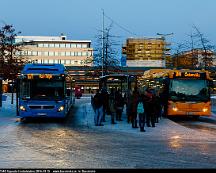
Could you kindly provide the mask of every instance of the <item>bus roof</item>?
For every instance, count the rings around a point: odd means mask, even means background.
[[[35,74],[42,74],[46,73],[51,74],[64,74],[66,70],[65,66],[62,64],[26,64],[23,69],[21,73],[24,74],[30,74],[28,73]]]

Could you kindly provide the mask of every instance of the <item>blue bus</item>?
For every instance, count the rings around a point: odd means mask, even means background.
[[[69,113],[70,109],[75,102],[74,91],[73,89],[75,85],[75,81],[73,79],[68,73],[64,65],[60,64],[26,64],[18,77],[17,82],[17,114],[20,118],[39,117],[48,117],[65,118],[68,113]]]

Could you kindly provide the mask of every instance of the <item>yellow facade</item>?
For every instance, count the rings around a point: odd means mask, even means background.
[[[155,38],[156,39],[150,39],[146,38],[142,39],[134,39],[128,38],[130,39],[127,39],[126,47],[127,59],[133,59],[131,60],[142,59],[150,59],[148,58],[162,60],[162,57],[164,52],[165,44],[164,40]]]

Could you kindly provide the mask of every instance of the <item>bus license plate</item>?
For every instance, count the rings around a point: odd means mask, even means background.
[[[37,113],[37,115],[42,116],[46,116],[48,114],[44,113]]]
[[[193,112],[189,112],[186,114],[190,115],[194,115],[194,113]]]

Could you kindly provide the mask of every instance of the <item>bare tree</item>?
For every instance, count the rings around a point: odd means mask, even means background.
[[[111,35],[112,23],[110,26],[104,29],[104,31],[100,31],[99,30],[100,34],[96,35],[96,43],[94,51],[94,57],[92,60],[87,58],[85,62],[92,63],[95,68],[94,75],[101,76],[102,74],[105,75],[117,70],[120,70],[120,63],[117,56],[118,54],[118,53],[115,48],[116,44],[117,45],[119,44],[112,38],[119,37]]]
[[[193,32],[187,35],[189,36],[189,41],[187,40],[182,43],[178,44],[177,45],[176,52],[174,55],[174,56],[176,59],[175,65],[176,63],[178,67],[185,68],[193,68],[191,69],[198,68],[203,68],[203,65],[205,69],[206,69],[212,66],[214,64],[212,63],[214,54],[213,52],[214,46],[210,44],[210,41],[206,39],[196,26],[193,26]],[[181,63],[179,63],[179,62],[181,58]]]
[[[210,44],[210,41],[204,37],[204,34],[200,32],[200,31],[194,24],[193,29],[194,29],[196,33],[192,36],[196,39],[197,39],[197,45],[196,45],[198,49],[202,50],[204,53],[203,57],[202,58],[202,62],[199,64],[197,65],[202,67],[204,64],[204,68],[206,69],[212,66],[213,57],[211,56],[209,56],[209,51],[212,51],[214,48],[214,46]]]
[[[15,32],[13,25],[11,25],[5,24],[0,30],[0,76],[4,79],[10,79],[12,80],[16,78],[16,75],[19,71],[21,67],[25,61],[21,55],[22,45],[18,44],[15,43],[15,37],[22,32]]]

